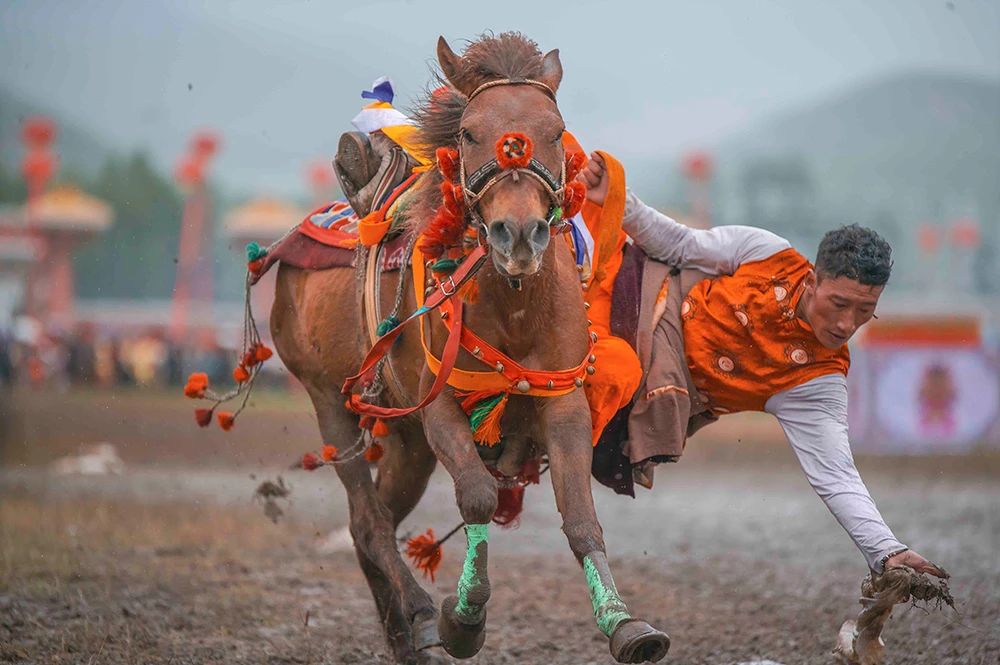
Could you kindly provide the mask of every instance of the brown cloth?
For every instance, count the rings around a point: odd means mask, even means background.
[[[686,363],[682,331],[681,304],[687,292],[708,275],[692,270],[680,271],[666,264],[650,259],[635,246],[628,245],[613,293],[612,332],[630,343],[638,354],[643,371],[643,380],[630,405],[619,411],[606,428],[594,452],[592,473],[597,480],[619,493],[634,496],[632,466],[650,460],[657,462],[676,462],[682,453],[688,436],[715,419],[709,412],[694,386]],[[665,298],[657,302],[665,284]]]

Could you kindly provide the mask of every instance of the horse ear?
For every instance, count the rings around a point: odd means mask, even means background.
[[[440,67],[447,81],[454,87],[462,93],[467,95],[470,91],[465,90],[462,84],[461,65],[461,57],[455,54],[443,36],[439,36],[437,47],[437,54]]]
[[[556,93],[563,75],[558,49],[554,49],[545,55],[542,61],[542,68],[539,80],[544,83]]]

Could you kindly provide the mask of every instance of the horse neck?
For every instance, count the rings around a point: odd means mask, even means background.
[[[521,280],[521,290],[516,289],[488,263],[479,277],[479,296],[477,302],[469,306],[468,322],[474,331],[485,339],[505,348],[507,353],[516,359],[542,351],[552,346],[553,337],[577,337],[586,341],[587,325],[582,295],[575,269],[564,264],[557,255],[559,240],[554,238],[538,273]]]

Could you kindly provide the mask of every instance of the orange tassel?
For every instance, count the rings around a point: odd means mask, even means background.
[[[211,424],[213,413],[212,409],[199,408],[195,410],[196,422],[201,427],[206,427]]]
[[[446,181],[456,181],[458,165],[458,152],[455,148],[443,147],[438,147],[435,153],[438,168]]]
[[[563,215],[564,219],[568,219],[574,216],[581,210],[585,200],[587,189],[585,184],[579,181],[574,181],[566,183],[563,208]]]
[[[435,581],[435,574],[441,564],[442,556],[441,544],[436,540],[433,530],[429,528],[425,534],[412,538],[407,543],[406,554],[413,562],[414,566],[433,582]]]
[[[260,363],[265,361],[272,357],[273,353],[271,349],[266,346],[262,344],[257,344],[253,350],[255,359]]]
[[[242,356],[240,364],[248,368],[252,367],[258,364],[259,362],[256,357],[253,347]]]
[[[234,380],[238,383],[243,383],[250,379],[250,373],[244,365],[239,365],[234,369],[233,374]]]
[[[491,447],[499,443],[502,435],[501,425],[501,421],[509,395],[508,393],[504,393],[500,401],[480,423],[474,433],[474,441],[484,444]]]
[[[386,422],[381,419],[376,419],[371,430],[373,437],[378,438],[384,438],[390,434],[390,430]]]
[[[331,462],[335,461],[338,455],[338,450],[336,446],[331,445],[327,444],[322,447],[322,458],[324,462]]]
[[[189,398],[203,398],[209,385],[209,380],[206,373],[192,373],[189,377],[184,389],[185,396]]]
[[[255,260],[248,263],[248,271],[255,275],[259,274],[263,268],[265,262],[265,258],[260,258]]]
[[[233,427],[235,423],[235,417],[232,413],[226,412],[218,412],[217,417],[220,427],[225,431],[230,431]]]

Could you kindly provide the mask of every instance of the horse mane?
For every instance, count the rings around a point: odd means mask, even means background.
[[[517,32],[505,32],[498,35],[487,33],[469,43],[462,55],[460,71],[456,75],[457,81],[449,82],[439,70],[434,70],[432,87],[428,87],[411,115],[417,128],[417,143],[422,156],[433,161],[437,147],[457,147],[461,119],[468,103],[465,95],[454,87],[453,83],[470,91],[486,82],[508,78],[537,78],[541,75],[543,56],[536,42]],[[427,173],[416,193],[416,207],[419,212],[411,221],[419,228],[427,223],[441,202],[439,187],[442,176],[434,169]]]

